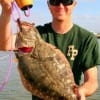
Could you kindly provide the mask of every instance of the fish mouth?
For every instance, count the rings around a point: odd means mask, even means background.
[[[26,53],[30,53],[32,51],[33,47],[21,47],[17,49],[20,51]]]

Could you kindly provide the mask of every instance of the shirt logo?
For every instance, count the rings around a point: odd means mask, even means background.
[[[71,45],[69,46],[68,47],[68,51],[67,56],[70,56],[70,58],[73,62],[74,61],[76,56],[77,56],[78,52],[77,48],[76,50],[74,46],[75,45]]]

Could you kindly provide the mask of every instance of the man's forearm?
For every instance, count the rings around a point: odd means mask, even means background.
[[[96,89],[97,91],[98,86],[97,82],[86,82],[79,87],[79,91],[84,93],[85,96],[89,96],[93,94],[94,92],[95,94]]]
[[[11,23],[10,19],[11,19],[10,15],[8,15],[2,11],[2,13],[0,17],[0,50],[5,50],[9,48],[10,44],[9,44],[11,40]]]
[[[84,74],[84,83],[80,86],[79,91],[83,91],[84,95],[87,96],[91,95],[97,90],[98,86],[98,80],[97,75],[98,77],[97,73],[98,75],[97,71],[97,67],[95,66],[87,70]]]

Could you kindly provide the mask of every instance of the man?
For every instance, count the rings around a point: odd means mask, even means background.
[[[70,63],[71,65],[75,80],[76,84],[80,85],[78,89],[79,93],[77,95],[79,100],[86,100],[86,97],[91,95],[95,92],[98,87],[97,76],[97,68],[96,66],[100,64],[99,53],[97,40],[95,36],[90,32],[72,23],[72,14],[73,10],[76,5],[76,1],[74,0],[48,0],[47,3],[49,8],[52,15],[52,22],[44,25],[45,26],[37,26],[37,28],[39,31],[43,39],[48,42],[56,46],[63,52]],[[2,13],[0,17],[0,49],[3,50],[10,50],[11,48],[11,41],[13,40],[12,45],[13,43],[13,50],[15,47],[15,42],[16,36],[11,36],[11,21],[10,23],[11,17],[11,2],[12,4],[13,0],[1,0],[0,2],[2,5]],[[81,84],[80,84],[81,76],[82,73],[84,73],[84,82]],[[33,100],[42,100],[37,97],[33,96]]]

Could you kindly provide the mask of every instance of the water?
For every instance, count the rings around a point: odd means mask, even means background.
[[[13,66],[9,80],[2,92],[0,92],[0,100],[33,100],[30,98],[32,98],[30,93],[24,89],[24,88],[20,80],[19,74],[17,68],[17,62],[14,61],[16,60],[13,60],[13,62],[12,66]],[[10,65],[10,61],[9,52],[0,52],[0,85],[2,80],[3,82],[4,78],[4,77],[6,73],[7,69]],[[15,58],[13,55],[13,59]],[[2,58],[3,55],[4,58]]]
[[[7,84],[6,85],[6,86],[2,92],[0,92],[0,100],[32,100],[32,98],[31,93],[30,93],[27,91],[26,90],[23,86],[20,80],[19,74],[17,68],[17,63],[14,59],[15,57],[13,56],[13,62],[12,66],[13,66],[9,80]],[[8,66],[9,68],[10,62],[9,52],[0,52],[0,85],[1,83],[4,79],[4,77],[6,73]],[[99,88],[94,95],[91,96],[86,99],[88,100],[100,100],[100,85]],[[100,76],[100,65],[98,68],[98,76]],[[100,77],[98,77],[99,85],[100,83]],[[100,39],[98,40],[99,42],[99,46],[100,44]]]

